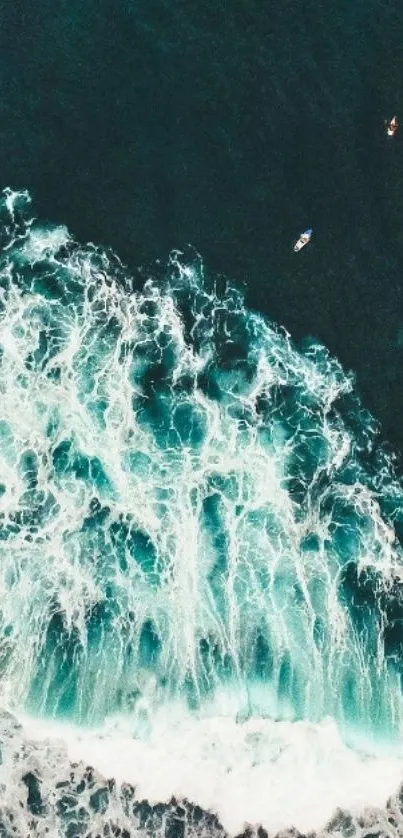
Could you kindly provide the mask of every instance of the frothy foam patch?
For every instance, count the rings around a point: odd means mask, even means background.
[[[333,721],[327,720],[319,724],[304,722],[276,722],[266,719],[251,719],[239,724],[232,718],[212,716],[196,719],[177,706],[169,715],[157,714],[149,739],[141,741],[131,738],[129,721],[111,720],[103,728],[84,732],[72,726],[22,719],[30,739],[61,738],[65,742],[70,760],[92,764],[106,778],[113,777],[119,782],[129,782],[135,786],[137,798],[157,802],[186,798],[217,814],[224,827],[233,836],[247,824],[262,825],[272,833],[293,826],[302,831],[322,829],[340,807],[358,815],[368,806],[384,806],[388,797],[403,779],[403,759],[392,756],[377,756],[357,753],[343,743]]]

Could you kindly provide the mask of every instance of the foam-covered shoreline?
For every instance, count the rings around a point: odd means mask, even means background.
[[[335,814],[340,809],[351,813],[352,823],[359,825],[360,819],[388,818],[390,814],[384,807],[390,793],[398,787],[403,777],[403,762],[396,757],[359,754],[344,746],[332,721],[317,725],[252,719],[238,724],[230,718],[207,718],[203,720],[173,720],[163,729],[161,720],[153,725],[152,742],[134,740],[120,722],[96,731],[82,731],[71,726],[21,717],[19,722],[10,714],[2,714],[3,764],[1,769],[20,790],[20,797],[27,793],[22,777],[30,771],[40,782],[42,798],[48,801],[41,816],[45,820],[60,810],[59,794],[77,797],[71,816],[84,805],[90,816],[85,834],[95,836],[100,814],[90,802],[91,794],[105,798],[101,814],[106,818],[117,817],[118,828],[138,829],[148,816],[152,835],[238,835],[248,827],[257,833],[260,825],[270,836],[291,828],[304,833],[323,830],[326,823],[334,825],[327,830],[335,833]],[[74,791],[90,768],[95,779],[82,797]],[[181,832],[167,832],[167,822],[179,819],[187,828]],[[194,821],[196,809],[199,821],[208,832],[198,832]],[[133,805],[132,814],[127,814],[127,788]],[[181,801],[182,816],[177,815],[177,801]],[[73,770],[75,780],[68,780]]]

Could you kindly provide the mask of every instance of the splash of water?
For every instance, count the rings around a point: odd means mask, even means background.
[[[287,334],[246,308],[241,294],[226,282],[208,277],[196,253],[173,253],[159,277],[147,276],[140,292],[115,257],[93,246],[79,247],[65,229],[40,225],[29,216],[29,195],[6,190],[0,207],[2,243],[0,270],[0,656],[2,704],[38,715],[94,726],[113,714],[129,714],[133,731],[149,731],[156,710],[178,700],[197,713],[214,706],[239,718],[265,716],[275,720],[320,720],[331,715],[344,735],[389,739],[401,732],[402,552],[394,534],[402,515],[402,491],[386,458],[377,452],[375,425],[353,396],[352,381],[322,347],[312,344],[297,352]]]

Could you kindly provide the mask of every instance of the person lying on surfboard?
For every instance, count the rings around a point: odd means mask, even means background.
[[[296,252],[303,248],[310,240],[311,239],[313,230],[310,228],[301,234],[298,240],[295,244],[294,247],[294,251]]]
[[[396,132],[398,127],[398,123],[397,118],[395,115],[391,120],[387,122],[387,132],[388,136],[393,136]]]

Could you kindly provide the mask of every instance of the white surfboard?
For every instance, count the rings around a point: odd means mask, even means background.
[[[294,246],[294,251],[297,252],[303,248],[310,240],[312,236],[313,230],[310,228],[302,233],[297,241]]]

